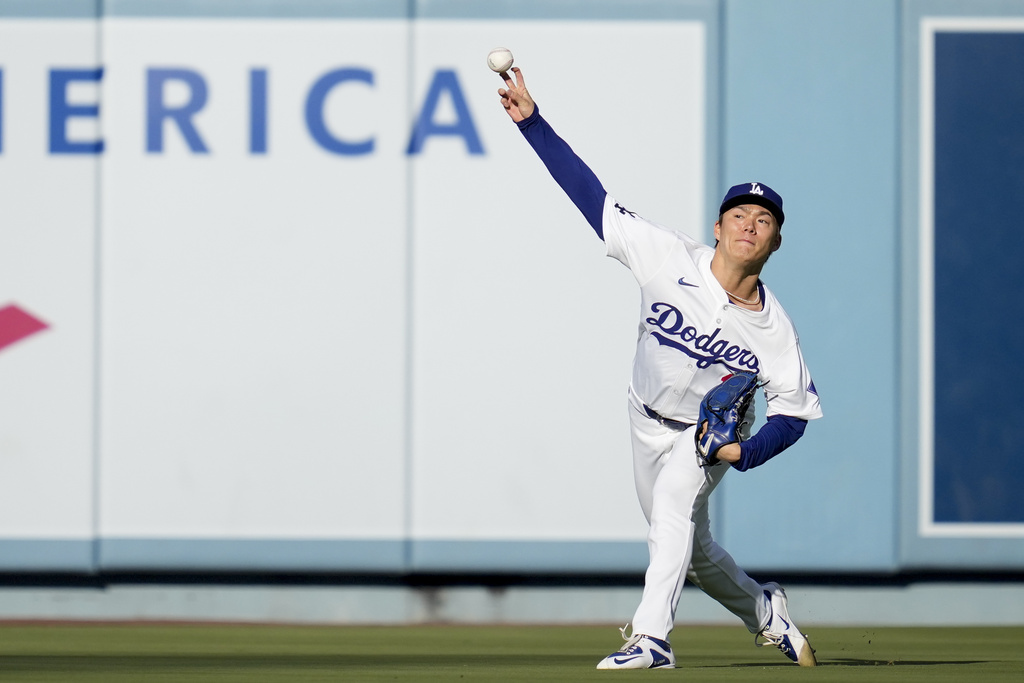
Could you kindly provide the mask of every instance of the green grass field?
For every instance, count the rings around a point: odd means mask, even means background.
[[[678,661],[676,670],[615,672],[594,670],[595,663],[622,642],[614,626],[481,626],[348,627],[126,624],[110,625],[1,624],[0,629],[0,681],[148,681],[248,681],[580,681],[642,676],[689,681],[927,681],[931,683],[974,681],[1024,681],[1024,628],[807,628],[820,665],[813,669],[796,667],[773,648],[754,648],[752,637],[741,627],[679,627],[671,634]]]

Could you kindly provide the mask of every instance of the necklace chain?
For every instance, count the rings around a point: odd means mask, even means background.
[[[760,303],[760,299],[759,288],[755,288],[755,296],[752,300],[748,300],[740,297],[727,290],[725,290],[728,295],[740,302],[747,305],[755,305]]]

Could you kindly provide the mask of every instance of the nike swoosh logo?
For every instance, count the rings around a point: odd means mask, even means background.
[[[678,281],[678,284],[691,287],[699,287],[699,285],[688,282],[685,281],[685,277],[680,277]]]
[[[638,658],[643,655],[637,655],[628,657],[620,658],[614,658],[613,660],[616,664],[620,664],[620,665]]]
[[[769,592],[767,590],[763,591],[766,604],[767,607],[771,608],[771,600]],[[787,630],[790,628],[790,624],[783,618],[779,614],[778,616],[779,620],[784,624]]]
[[[710,433],[705,436],[700,445],[700,449],[702,454],[706,456],[712,443],[713,435]]]

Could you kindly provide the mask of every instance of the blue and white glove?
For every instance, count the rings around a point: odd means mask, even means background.
[[[706,394],[701,403],[695,439],[698,459],[702,467],[710,467],[720,463],[716,456],[720,448],[728,444],[739,442],[748,436],[742,428],[744,425],[747,409],[753,398],[755,390],[760,386],[755,373],[745,372],[738,372],[729,376]]]

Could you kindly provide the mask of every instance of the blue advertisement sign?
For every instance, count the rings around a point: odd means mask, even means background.
[[[1024,523],[1024,473],[1020,429],[1024,422],[1024,405],[1016,389],[1024,383],[1024,367],[1018,355],[1024,348],[1024,300],[1020,279],[1024,241],[1020,212],[1024,202],[1024,78],[1024,32],[937,31],[934,38],[934,388],[933,523]]]

